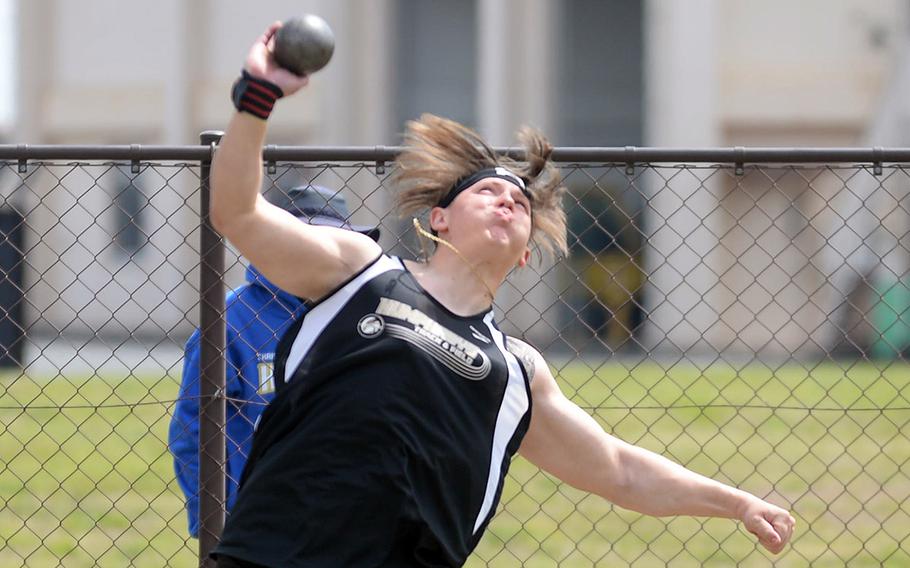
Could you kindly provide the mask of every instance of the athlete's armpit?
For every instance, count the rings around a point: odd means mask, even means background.
[[[523,341],[511,336],[507,336],[506,347],[512,354],[516,356],[522,365],[527,375],[529,380],[533,380],[535,373],[535,360],[536,350],[530,345]]]

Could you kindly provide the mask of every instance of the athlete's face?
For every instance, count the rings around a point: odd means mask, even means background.
[[[531,230],[531,203],[518,186],[506,180],[491,177],[482,179],[459,194],[446,209],[434,208],[431,212],[431,225],[440,235],[464,252],[469,251],[473,254],[484,256],[491,252],[501,255],[511,264],[525,265],[530,254],[528,247]]]

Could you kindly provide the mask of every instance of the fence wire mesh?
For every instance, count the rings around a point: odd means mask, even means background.
[[[798,520],[796,538],[780,557],[771,557],[736,523],[723,520],[642,517],[567,486],[516,457],[496,516],[468,566],[513,566],[890,565],[910,565],[910,494],[908,424],[910,418],[910,180],[905,165],[884,166],[797,164],[781,166],[562,163],[570,236],[568,258],[540,261],[512,274],[496,298],[496,314],[505,332],[525,338],[544,353],[565,393],[619,438],[657,451],[697,471],[788,506]],[[198,544],[188,536],[184,502],[168,447],[168,429],[178,397],[185,341],[199,324],[200,167],[198,163],[32,162],[25,168],[0,162],[0,270],[0,361],[2,373],[0,452],[0,564],[7,566],[190,566],[198,563]],[[422,248],[408,222],[391,213],[390,170],[372,163],[288,163],[269,166],[265,191],[273,195],[310,182],[344,194],[356,222],[381,225],[383,248],[403,256],[420,256]],[[246,263],[229,247],[225,280],[229,289],[244,284]],[[228,453],[242,451],[243,440],[229,440]],[[231,399],[234,408],[264,403]]]

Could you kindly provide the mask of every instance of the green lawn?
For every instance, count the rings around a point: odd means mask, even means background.
[[[697,471],[740,486],[791,508],[799,521],[793,546],[776,559],[783,566],[910,566],[910,494],[908,424],[910,417],[910,365],[861,363],[767,366],[756,363],[741,366],[676,364],[608,364],[594,368],[576,361],[558,370],[565,392],[595,415],[610,432],[688,465]],[[175,378],[128,378],[32,379],[22,376],[4,376],[0,393],[0,507],[0,566],[196,566],[196,541],[186,539],[184,511],[165,444],[171,404],[177,390]],[[468,565],[473,566],[766,566],[773,562],[735,523],[721,520],[654,519],[611,508],[605,501],[559,484],[519,458],[514,462],[497,516]]]

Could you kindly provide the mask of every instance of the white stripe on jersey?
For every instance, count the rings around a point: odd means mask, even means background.
[[[286,359],[284,371],[284,383],[289,383],[298,367],[316,340],[327,326],[360,288],[370,280],[388,271],[400,268],[400,263],[384,254],[379,259],[361,273],[330,296],[322,301],[305,314],[304,322],[301,326]]]
[[[492,447],[490,466],[484,499],[475,521],[473,529],[474,535],[490,513],[500,477],[500,472],[508,444],[515,432],[521,419],[529,409],[528,396],[520,365],[516,357],[505,348],[505,335],[492,325],[493,315],[492,311],[484,317],[484,321],[489,329],[495,344],[502,353],[508,366],[508,381],[496,422]]]

